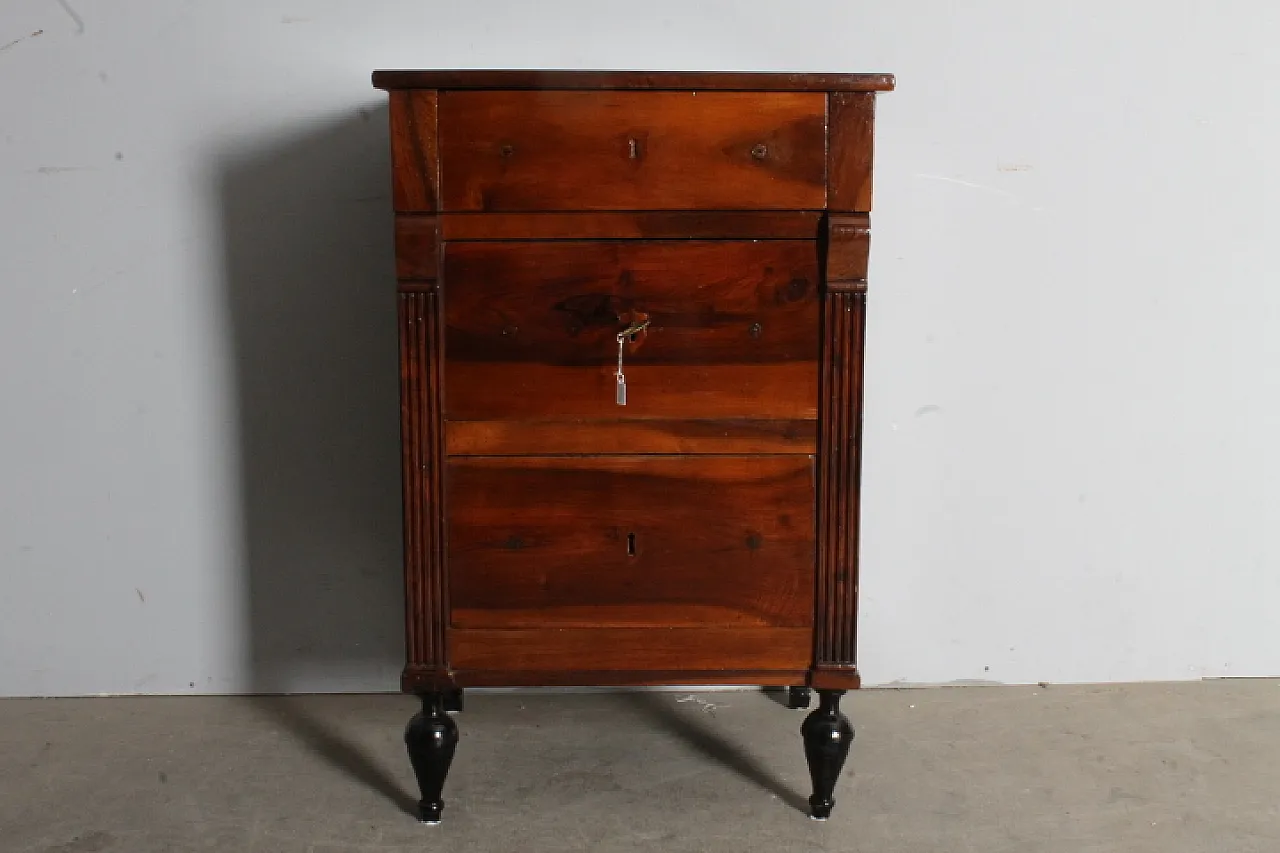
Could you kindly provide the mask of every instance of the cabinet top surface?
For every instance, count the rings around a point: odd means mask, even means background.
[[[895,86],[894,75],[882,73],[827,73],[583,70],[376,70],[372,76],[373,86],[384,90],[417,88],[430,89],[482,89],[681,90],[686,89],[742,91],[892,91]]]

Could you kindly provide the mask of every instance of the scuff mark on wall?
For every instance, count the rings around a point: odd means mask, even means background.
[[[5,51],[26,40],[31,38],[35,38],[43,35],[44,31],[42,30],[37,30],[27,35],[13,40],[1,46],[0,47],[0,51]]]
[[[35,171],[40,174],[56,174],[70,172],[92,170],[93,167],[79,166],[41,166]]]
[[[85,31],[85,25],[83,20],[79,15],[69,4],[66,0],[55,0],[73,21],[76,26],[75,35],[82,35]]]
[[[924,173],[917,173],[914,177],[947,183],[978,190],[992,194],[1002,196],[1017,203],[1018,198],[1014,193],[966,180],[939,175]]]

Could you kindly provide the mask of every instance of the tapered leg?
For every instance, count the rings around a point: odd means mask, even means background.
[[[839,702],[845,690],[818,689],[819,707],[807,716],[801,727],[805,753],[813,786],[813,794],[809,799],[813,819],[824,820],[828,818],[834,805],[833,792],[853,740],[854,732],[848,720],[839,710]]]
[[[441,797],[445,780],[454,755],[458,739],[457,726],[445,711],[445,694],[440,692],[422,694],[423,710],[414,715],[406,729],[405,741],[422,796],[419,806],[421,821],[428,824],[439,824],[444,803]]]

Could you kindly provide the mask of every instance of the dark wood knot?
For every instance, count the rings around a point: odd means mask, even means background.
[[[784,301],[789,302],[796,302],[805,299],[809,290],[809,282],[804,278],[792,278],[787,284],[783,292]]]

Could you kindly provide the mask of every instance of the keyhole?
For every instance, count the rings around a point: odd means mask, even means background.
[[[638,159],[638,144],[635,138],[630,138],[628,141],[630,159]]]
[[[636,538],[634,533],[628,533],[627,538],[627,556],[632,557],[636,556],[635,541]]]

